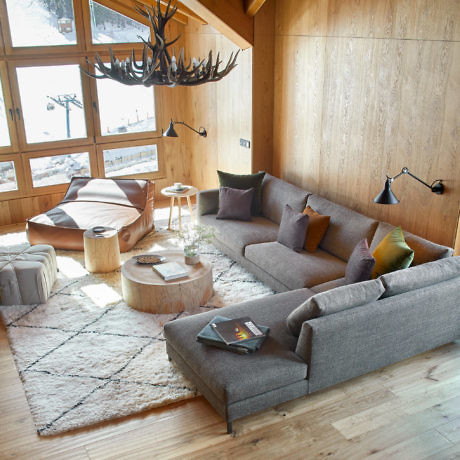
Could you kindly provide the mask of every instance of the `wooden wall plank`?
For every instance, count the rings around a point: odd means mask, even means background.
[[[416,1],[370,2],[343,2],[350,10],[335,0],[294,2],[277,2],[275,73],[274,148],[274,172],[281,177],[380,220],[385,220],[436,242],[454,246],[460,191],[459,130],[460,58],[460,42],[444,38],[455,36],[450,23],[453,14],[451,1],[429,3]],[[395,175],[405,166],[428,183],[439,178],[445,179],[446,193],[441,196],[433,194],[424,186],[408,176],[401,176],[393,185],[394,192],[402,200],[398,206],[377,205],[372,201],[383,185],[386,174]],[[398,39],[397,34],[418,39]],[[396,36],[391,38],[375,38],[375,35]],[[427,13],[431,22],[422,19]]]

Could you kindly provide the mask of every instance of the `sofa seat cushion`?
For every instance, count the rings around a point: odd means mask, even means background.
[[[420,265],[425,263],[452,256],[453,254],[453,249],[448,247],[437,244],[406,231],[403,230],[404,238],[407,244],[414,252],[414,256],[412,265]],[[371,253],[375,250],[378,245],[385,237],[389,233],[397,227],[385,222],[379,222],[370,246]]]
[[[291,289],[296,289],[314,286],[332,280],[343,277],[345,273],[346,263],[340,259],[320,249],[312,253],[304,251],[297,253],[277,242],[269,242],[265,243],[248,245],[245,251],[245,257],[252,262]]]
[[[154,182],[146,180],[122,179],[98,179],[74,177],[63,200],[55,207],[44,213],[27,220],[27,236],[31,244],[50,244],[59,249],[83,250],[83,234],[86,230],[96,226],[103,226],[115,228],[118,232],[120,252],[125,252],[132,248],[138,240],[154,228],[153,218]]]
[[[278,234],[279,226],[264,217],[253,217],[251,221],[246,222],[237,220],[217,220],[215,214],[208,214],[200,217],[200,224],[214,226],[218,232],[216,238],[224,243],[232,249],[244,255],[244,250],[247,245],[270,241],[276,241]]]
[[[262,207],[263,215],[272,221],[278,224],[280,223],[284,208],[286,204],[290,204],[291,208],[298,212],[303,212],[307,198],[310,193],[291,184],[266,173],[263,181],[262,192]]]
[[[286,327],[286,316],[313,293],[309,289],[301,289],[249,301],[212,311],[175,320],[165,324],[164,333],[168,343],[194,371],[219,399],[229,404],[238,401],[306,379],[307,373],[307,365],[295,352],[297,339],[289,333]],[[196,342],[196,336],[205,325],[217,315],[233,318],[250,316],[256,323],[270,327],[270,332],[262,346],[257,352],[245,355],[240,355]]]
[[[349,258],[359,241],[365,237],[369,243],[374,235],[378,222],[372,219],[350,209],[330,201],[318,195],[312,195],[308,197],[307,204],[320,214],[330,216],[330,222],[327,230],[320,244],[321,248],[338,257],[347,262]]]

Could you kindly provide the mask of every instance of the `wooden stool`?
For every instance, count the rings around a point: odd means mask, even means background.
[[[171,228],[172,215],[174,206],[174,199],[177,198],[177,202],[179,217],[179,230],[181,230],[181,198],[186,197],[191,217],[191,222],[194,223],[194,217],[190,197],[195,195],[198,191],[197,187],[191,186],[184,186],[185,190],[178,192],[179,191],[174,191],[172,187],[167,187],[161,190],[161,193],[165,196],[170,197],[170,211],[169,218],[168,229],[172,229]]]
[[[104,231],[97,232],[93,231],[99,227],[93,227],[95,228],[86,230],[83,235],[84,245],[85,266],[89,272],[102,273],[113,271],[120,267],[121,263],[120,258],[120,254],[117,230],[109,227],[100,227]]]

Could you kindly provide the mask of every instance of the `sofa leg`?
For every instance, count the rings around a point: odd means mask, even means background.
[[[233,434],[233,422],[229,421],[228,423],[227,421],[227,433],[229,434]]]

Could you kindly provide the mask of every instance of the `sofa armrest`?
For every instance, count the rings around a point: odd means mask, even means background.
[[[458,315],[458,293],[460,286],[460,276],[428,287],[372,302],[363,306],[310,320],[304,323],[297,343],[296,351],[308,364],[309,393],[348,380],[450,342],[460,337],[460,319]]]
[[[218,209],[219,199],[219,189],[211,189],[207,190],[201,191],[197,193],[197,211],[198,215],[212,214],[217,213]]]

